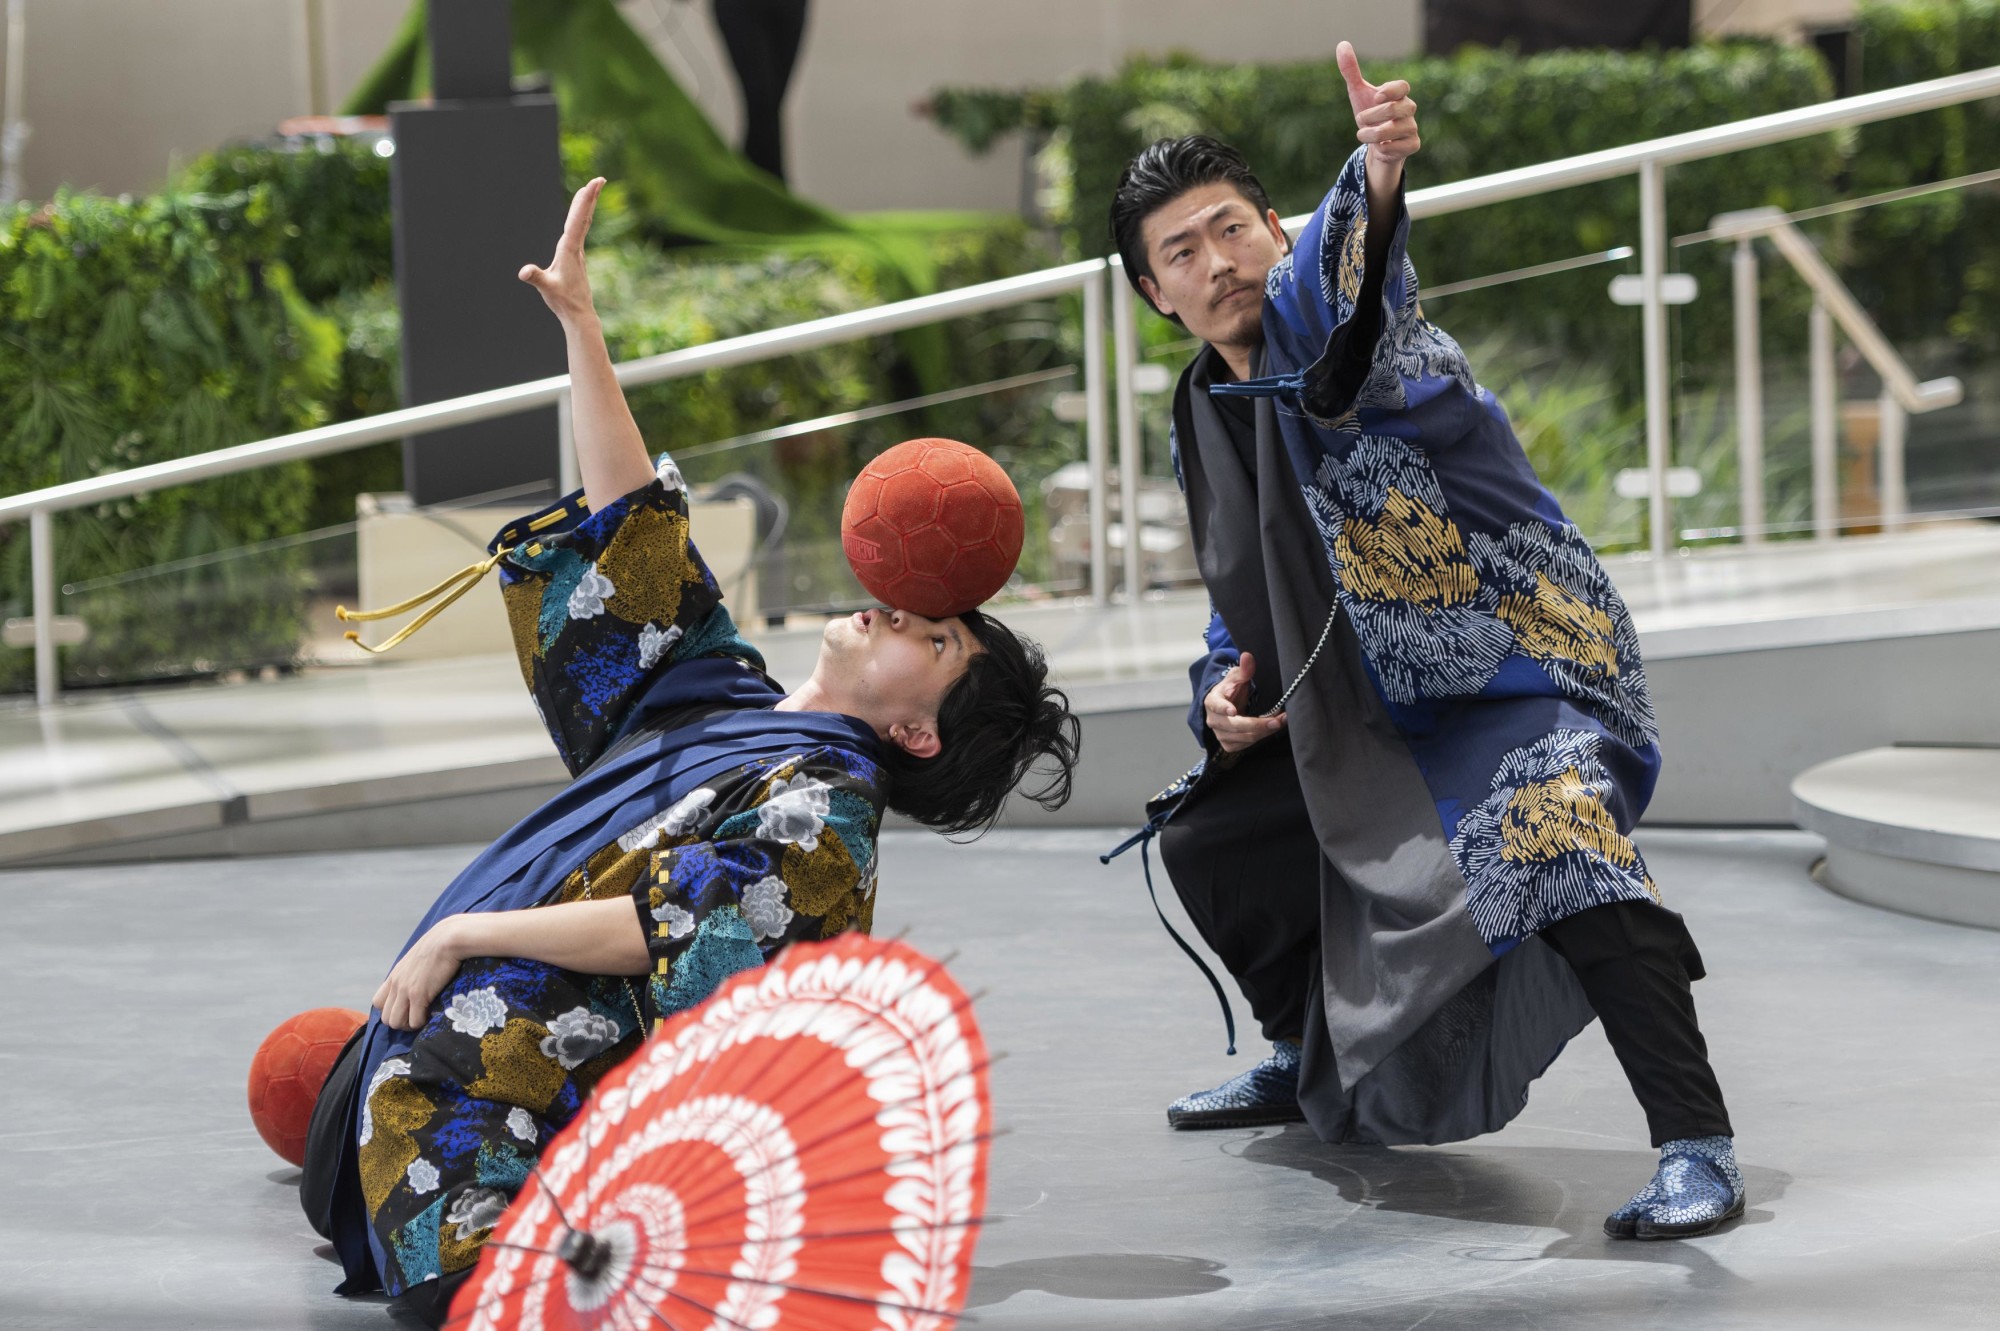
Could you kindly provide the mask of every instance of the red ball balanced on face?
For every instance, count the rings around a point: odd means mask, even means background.
[[[1018,562],[1023,542],[1024,516],[1020,495],[1002,468],[981,451],[954,440],[924,437],[900,443],[869,461],[851,486],[843,510],[841,543],[861,586],[883,605],[937,619],[974,609],[1002,589]]]
[[[292,1165],[302,1165],[313,1106],[344,1045],[366,1019],[365,1014],[344,1008],[320,1008],[305,1011],[281,1023],[260,1045],[252,1059],[248,1081],[248,1100],[253,1123],[266,1144]]]

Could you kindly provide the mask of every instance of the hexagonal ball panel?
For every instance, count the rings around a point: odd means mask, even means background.
[[[972,459],[958,449],[934,444],[925,450],[919,464],[921,470],[943,484],[971,480],[974,474]]]
[[[966,482],[950,486],[943,491],[940,522],[960,543],[969,544],[990,539],[998,529],[999,514],[988,493],[977,484]]]

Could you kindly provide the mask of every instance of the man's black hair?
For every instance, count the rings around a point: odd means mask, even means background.
[[[1041,649],[994,618],[972,610],[959,617],[983,648],[941,700],[938,717],[939,753],[922,759],[887,744],[884,761],[889,773],[888,805],[893,809],[946,834],[985,831],[998,818],[1011,792],[1040,767],[1046,780],[1025,795],[1053,811],[1071,796],[1081,730],[1063,692],[1047,683],[1047,664]]]
[[[1219,182],[1231,184],[1255,207],[1260,220],[1272,207],[1263,186],[1238,150],[1205,134],[1156,141],[1133,158],[1121,175],[1110,209],[1111,238],[1122,260],[1127,280],[1143,295],[1139,278],[1153,276],[1142,236],[1144,221],[1155,211],[1191,190]]]

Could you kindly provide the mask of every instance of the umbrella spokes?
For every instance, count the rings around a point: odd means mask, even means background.
[[[942,967],[901,944],[850,935],[826,944],[794,944],[764,968],[733,977],[704,1005],[669,1020],[639,1053],[601,1080],[588,1103],[557,1138],[484,1250],[451,1321],[474,1315],[476,1331],[524,1325],[615,1331],[650,1325],[692,1331],[862,1331],[885,1324],[936,1328],[960,1318],[984,1207],[986,1157],[991,1136],[986,1051],[967,998]]]
[[[922,1097],[912,1097],[882,1106],[832,1128],[819,1137],[800,1145],[801,1152],[811,1151],[835,1141],[877,1119],[883,1112],[911,1107],[922,1102]],[[886,1162],[889,1168],[936,1159],[946,1154],[976,1145],[982,1148],[998,1133],[990,1131],[925,1152],[900,1154]],[[686,1200],[685,1205],[691,1210],[729,1193],[738,1182],[749,1183],[771,1172],[779,1162],[772,1162],[759,1167],[749,1174],[729,1176],[723,1184],[708,1192]],[[852,1175],[820,1180],[821,1185],[850,1181],[884,1165],[871,1162]],[[964,1074],[982,1079],[995,1059],[989,1059]]]

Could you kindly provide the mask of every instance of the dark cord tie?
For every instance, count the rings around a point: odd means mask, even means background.
[[[1233,1012],[1223,987],[1212,969],[1172,926],[1159,903],[1150,871],[1149,850],[1150,841],[1160,833],[1172,811],[1168,811],[1152,819],[1139,831],[1100,857],[1100,863],[1108,865],[1111,860],[1136,846],[1140,849],[1145,881],[1150,898],[1161,923],[1175,944],[1197,966],[1212,988],[1222,1009],[1227,1033],[1227,1053],[1233,1056],[1236,1052]]]

